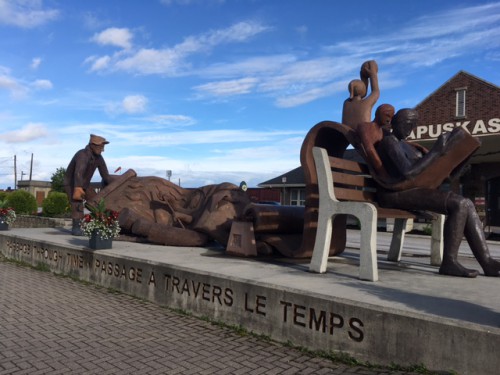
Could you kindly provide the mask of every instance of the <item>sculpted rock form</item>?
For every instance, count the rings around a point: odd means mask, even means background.
[[[196,189],[185,189],[159,177],[138,177],[133,170],[129,170],[99,192],[88,204],[93,206],[103,197],[107,208],[120,212],[120,225],[130,240],[149,242],[157,244],[177,246],[202,246],[214,239],[225,246],[227,242],[232,221],[242,215],[246,206],[250,203],[248,196],[238,186],[228,183],[204,186]]]

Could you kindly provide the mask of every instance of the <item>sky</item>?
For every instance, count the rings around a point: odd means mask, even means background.
[[[379,1],[283,0],[0,0],[0,188],[14,187],[14,159],[16,163],[17,180],[28,179],[49,181],[58,168],[67,166],[74,154],[88,144],[90,134],[103,135],[109,142],[103,155],[110,171],[133,169],[141,176],[167,177],[167,171],[171,171],[171,180],[186,188],[224,182],[238,184],[243,180],[251,187],[300,166],[300,146],[309,129],[322,120],[341,121],[342,102],[348,97],[347,83],[358,77],[361,63],[375,59],[379,68],[380,99],[377,104],[389,103],[398,108],[413,107],[461,70],[500,86],[500,2],[460,0]]]

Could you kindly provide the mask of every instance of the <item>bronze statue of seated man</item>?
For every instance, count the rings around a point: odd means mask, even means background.
[[[458,262],[458,250],[464,235],[475,257],[482,268],[486,276],[500,276],[500,262],[490,256],[481,222],[473,204],[470,200],[450,191],[439,190],[430,183],[428,188],[417,183],[416,187],[404,189],[391,188],[391,184],[386,184],[385,188],[379,189],[379,204],[384,207],[411,210],[424,210],[447,215],[444,230],[444,249],[443,260],[439,270],[440,274],[473,278],[479,274],[476,270],[468,269]],[[374,147],[385,171],[386,176],[378,176],[382,180],[387,179],[387,175],[395,181],[402,181],[417,180],[427,169],[432,169],[435,164],[452,156],[464,138],[461,129],[457,129],[451,133],[440,137],[432,149],[427,152],[424,148],[409,143],[405,140],[417,123],[418,115],[414,109],[402,109],[395,114],[391,122],[393,132],[383,130],[383,137],[372,144],[363,144],[363,148]],[[450,175],[463,165],[465,161],[470,155],[466,153],[463,160],[453,163],[442,164],[449,166],[449,170],[443,170],[442,174]],[[360,133],[360,139],[366,142],[367,137]],[[357,132],[363,132],[364,127],[360,127]],[[381,126],[376,123],[371,123],[370,126]],[[468,140],[465,139],[466,149]]]

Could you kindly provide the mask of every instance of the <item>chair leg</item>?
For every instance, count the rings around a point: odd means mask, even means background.
[[[316,235],[313,252],[309,268],[309,272],[325,273],[327,268],[328,259],[331,240],[332,232],[332,216],[320,208],[318,218]]]
[[[377,249],[377,212],[375,207],[371,205],[366,205],[363,210],[356,215],[361,223],[361,229],[360,233],[361,237],[360,242],[360,263],[359,278],[363,280],[376,281],[378,280]]]
[[[396,218],[394,225],[393,234],[387,258],[388,261],[399,262],[401,259],[404,240],[406,227],[408,219],[402,218]]]
[[[442,262],[443,256],[443,237],[444,227],[445,215],[439,214],[437,218],[432,221],[431,248],[431,265],[440,266]]]

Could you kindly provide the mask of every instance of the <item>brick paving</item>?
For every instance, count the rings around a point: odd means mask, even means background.
[[[197,318],[177,313],[148,302],[102,288],[0,260],[0,374],[236,374],[329,374],[368,375],[399,374],[404,373],[358,366],[353,367],[317,357],[313,357],[295,349],[247,335],[243,336],[234,331]]]

